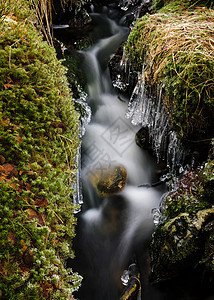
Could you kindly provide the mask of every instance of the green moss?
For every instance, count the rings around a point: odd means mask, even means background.
[[[154,0],[153,2],[152,9],[157,10],[158,10],[161,12],[180,12],[188,8],[189,9],[193,9],[196,7],[202,6],[209,7],[213,7],[213,1],[211,0],[175,0],[171,1],[167,0]]]
[[[178,183],[176,190],[168,193],[164,200],[164,210],[163,214],[168,220],[175,217],[181,213],[195,213],[198,211],[211,207],[213,203],[213,184],[210,184],[213,182],[214,166],[214,161],[210,159],[203,168],[199,168],[198,170],[186,173]]]
[[[213,248],[213,227],[214,208],[211,208],[203,210],[194,213],[182,213],[165,223],[158,226],[154,233],[151,245],[151,252],[153,275],[154,279],[168,279],[176,275],[183,274],[183,272],[195,267],[195,266],[200,264],[206,270],[214,270],[214,263],[213,259],[214,255]]]
[[[0,289],[3,299],[71,299],[72,291],[77,288],[80,277],[65,268],[64,261],[66,257],[74,255],[71,246],[76,221],[73,212],[75,208],[71,198],[73,192],[72,185],[75,179],[76,166],[75,159],[79,145],[79,117],[75,110],[65,74],[66,70],[56,58],[55,50],[44,41],[33,25],[34,13],[30,11],[27,0],[23,5],[22,1],[5,1],[7,5],[11,7],[10,13],[5,17],[6,9],[0,23],[0,154],[5,160],[0,167],[0,217],[1,221],[0,242]]]
[[[214,193],[213,185],[214,167],[214,161],[210,159],[204,166],[194,171],[186,173],[178,183],[176,190],[169,193],[165,198],[162,207],[165,219],[156,229],[152,239],[151,248],[152,265],[154,272],[154,278],[159,278],[164,279],[169,278],[197,265],[199,265],[205,270],[213,272],[214,268],[214,259],[213,229],[214,209],[213,205]]]
[[[198,8],[197,10],[172,13],[168,13],[164,12],[151,15],[147,15],[137,21],[128,39],[126,50],[127,55],[132,62],[137,71],[141,70],[144,64],[144,73],[147,83],[154,86],[159,86],[163,88],[163,103],[169,115],[175,130],[179,133],[180,137],[188,138],[198,136],[208,128],[212,127],[214,114],[214,102],[213,95],[214,83],[213,79],[214,59],[212,54],[213,48],[212,38],[213,32],[213,18],[214,14],[213,10],[204,8]]]

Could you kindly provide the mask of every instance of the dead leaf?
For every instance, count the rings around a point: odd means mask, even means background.
[[[11,84],[7,83],[9,84],[5,84],[4,87],[6,90],[10,88],[11,86]]]
[[[17,176],[18,174],[17,166],[16,166],[12,164],[6,163],[7,164],[0,165],[0,173],[3,177],[10,178],[13,176]]]

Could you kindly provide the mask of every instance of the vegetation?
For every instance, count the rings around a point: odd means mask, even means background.
[[[214,194],[214,161],[210,159],[202,168],[187,173],[180,179],[176,190],[168,193],[164,199],[162,204],[163,214],[162,221],[156,229],[151,244],[151,253],[153,273],[153,281],[158,278],[167,279],[180,274],[185,271],[199,269],[204,273],[210,274],[210,285],[213,286],[213,281],[212,277],[214,270],[214,235],[213,228],[214,208],[213,204]]]
[[[213,189],[214,177],[214,160],[209,160],[203,168],[199,168],[186,173],[178,182],[176,190],[169,192],[165,198],[164,203],[164,209],[163,214],[167,220],[174,218],[181,213],[195,213],[201,210],[209,208],[213,205],[214,193]]]
[[[0,2],[0,200],[0,220],[0,299],[72,299],[72,291],[78,288],[80,277],[65,268],[65,258],[72,255],[71,242],[74,235],[75,218],[73,214],[75,207],[71,198],[73,192],[72,185],[75,179],[76,167],[75,159],[79,145],[79,117],[74,109],[70,92],[65,74],[66,70],[56,58],[55,50],[44,42],[41,35],[35,27],[38,23],[35,17],[35,11],[30,9],[32,3],[22,0],[8,0]]]
[[[214,18],[213,1],[171,0],[155,0],[150,14],[145,15],[137,20],[129,36],[126,47],[126,55],[137,72],[144,72],[145,83],[156,91],[158,86],[162,88],[162,102],[171,120],[173,128],[187,145],[191,140],[205,142],[213,139],[214,97],[214,80],[213,76],[214,62],[213,52],[214,48]],[[213,286],[214,257],[213,244],[214,238],[213,229],[214,205],[213,200],[214,168],[213,153],[211,153],[206,163],[196,169],[185,173],[169,193],[168,192],[164,198],[161,208],[161,220],[153,235],[150,249],[152,270],[152,281],[168,280],[192,270],[193,273],[198,270],[209,276],[210,286]],[[199,151],[203,151],[203,147],[198,146]],[[211,147],[213,152],[213,143]]]
[[[146,81],[151,85],[157,85],[163,87],[163,103],[166,108],[175,130],[182,138],[198,138],[204,135],[205,131],[213,130],[214,104],[214,81],[213,77],[214,61],[213,51],[214,47],[214,42],[213,38],[214,30],[214,10],[203,7],[199,7],[194,10],[188,10],[185,2],[177,1],[173,1],[155,14],[146,15],[137,21],[128,39],[126,50],[128,56],[135,66],[136,70],[141,70],[143,65]]]
[[[152,9],[154,10],[158,10],[161,12],[162,7],[164,11],[173,12],[173,14],[176,10],[177,12],[180,11],[180,12],[186,9],[193,9],[196,7],[209,7],[209,8],[213,7],[213,1],[211,0],[182,0],[184,1],[176,0],[172,1],[168,0],[154,0],[153,2]]]

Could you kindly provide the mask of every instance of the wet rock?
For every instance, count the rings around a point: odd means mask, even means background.
[[[124,95],[124,94],[130,97],[133,90],[137,82],[137,73],[133,71],[132,65],[127,62],[123,61],[123,50],[124,52],[123,45],[117,49],[112,57],[109,62],[109,66],[110,74],[114,88],[121,94]]]
[[[195,266],[199,265],[214,271],[214,254],[213,250],[214,246],[213,242],[214,238],[213,224],[214,222],[214,207],[203,210],[191,214],[187,213],[183,213],[172,219],[170,219],[166,224],[158,226],[153,236],[151,247],[152,280],[156,282],[168,279],[178,275],[187,270],[196,268]]]
[[[152,145],[150,141],[149,132],[149,131],[147,127],[142,127],[136,134],[135,139],[136,143],[139,147],[143,149],[152,150]]]
[[[137,265],[134,263],[129,266],[128,270],[125,270],[121,278],[122,281],[125,286],[126,284],[126,286],[123,291],[121,297],[120,295],[120,300],[132,300],[139,299],[139,298],[141,294],[140,272],[139,271]]]
[[[98,193],[99,194],[104,197],[115,193],[121,192],[125,186],[127,177],[127,173],[125,168],[121,165],[113,165],[115,166],[111,166],[108,168],[99,170],[95,170],[91,176],[90,175],[90,180],[92,184],[96,189]]]
[[[61,1],[55,0],[53,2],[53,6],[54,8],[52,16],[53,20],[53,24],[67,24],[71,27],[74,28],[78,28],[83,27],[92,21],[89,15],[83,5],[82,1],[78,1],[80,2],[75,4],[73,2],[69,2],[65,3],[62,5]]]
[[[71,18],[70,16],[68,23],[71,28],[82,28],[87,25],[91,22],[91,18],[85,9],[82,9],[82,10],[75,12]]]

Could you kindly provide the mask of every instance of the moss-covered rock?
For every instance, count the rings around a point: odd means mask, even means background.
[[[173,11],[167,11],[167,6],[155,14],[150,15],[148,14],[137,20],[128,39],[126,50],[127,55],[135,67],[136,71],[141,71],[144,64],[144,75],[146,82],[150,85],[163,87],[162,95],[163,103],[168,113],[174,128],[181,137],[191,139],[198,139],[203,136],[206,130],[208,135],[213,134],[214,106],[214,88],[213,73],[214,65],[212,36],[214,29],[213,23],[214,10],[205,8],[198,8],[194,10],[188,10],[187,6],[176,3]]]
[[[214,208],[202,210],[194,214],[184,213],[180,214],[176,217],[170,220],[166,224],[159,226],[154,234],[151,246],[152,250],[152,259],[151,263],[153,272],[152,273],[153,280],[162,280],[172,278],[173,276],[177,276],[186,270],[192,269],[199,264],[205,264],[208,269],[214,271],[214,266],[213,261],[214,257],[213,246],[213,230],[209,230],[213,226],[214,216]]]
[[[214,268],[213,236],[214,234],[213,228],[214,216],[214,200],[213,188],[214,160],[209,160],[204,167],[196,171],[189,172],[178,182],[178,186],[176,190],[167,194],[162,204],[162,211],[164,218],[161,224],[157,227],[152,239],[151,248],[152,266],[153,272],[152,276],[154,280],[159,280],[168,279],[180,274],[186,270],[192,269],[197,265],[199,265],[208,271],[213,272]]]
[[[196,213],[197,211],[211,207],[214,203],[214,191],[213,187],[214,161],[210,159],[201,170],[201,167],[196,170],[191,171],[186,173],[179,181],[175,190],[171,191],[167,195],[164,199],[162,204],[164,208],[163,213],[167,220],[171,219],[175,217],[181,213]]]
[[[55,50],[44,41],[36,28],[35,12],[30,10],[30,2],[21,0],[15,1],[7,1],[1,2],[0,31],[0,153],[1,157],[0,176],[0,262],[0,287],[1,299],[72,299],[72,292],[78,285],[79,277],[70,270],[65,270],[64,257],[73,256],[71,241],[74,235],[74,227],[76,222],[73,212],[75,208],[71,198],[73,192],[72,183],[75,179],[76,166],[75,159],[79,145],[79,117],[74,109],[70,92],[65,74],[66,70],[56,58]]]

